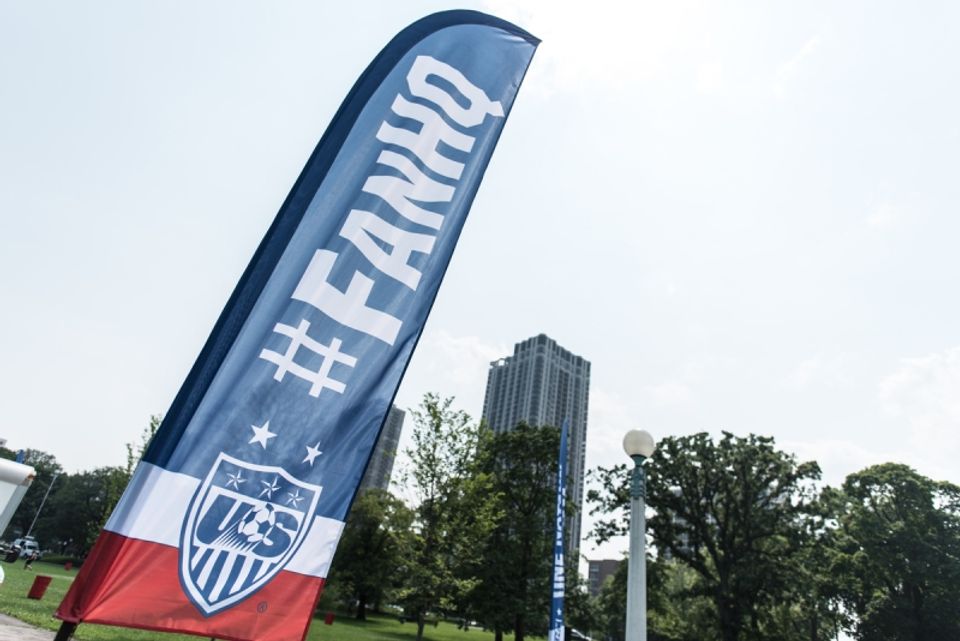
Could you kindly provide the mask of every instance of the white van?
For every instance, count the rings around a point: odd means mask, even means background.
[[[20,547],[20,558],[29,558],[35,551],[38,555],[39,560],[42,556],[39,546],[36,540],[33,536],[28,536],[24,538],[18,538],[13,543],[13,547]]]

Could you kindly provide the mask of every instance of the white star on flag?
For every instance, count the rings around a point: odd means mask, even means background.
[[[287,505],[292,505],[296,508],[299,502],[305,498],[299,495],[299,487],[293,494],[288,492],[288,496]]]
[[[260,481],[266,487],[261,492],[258,498],[266,495],[268,499],[272,499],[272,493],[279,489],[279,485],[277,485],[277,476],[269,483],[266,481]]]
[[[254,433],[248,444],[259,443],[263,449],[266,449],[268,440],[272,438],[276,437],[276,433],[270,432],[269,429],[269,421],[267,421],[261,426],[252,425],[251,428]]]
[[[319,448],[320,443],[318,442],[316,446],[306,446],[307,454],[306,458],[301,462],[304,463],[309,462],[311,466],[312,466],[316,457],[322,454]]]
[[[236,474],[226,473],[229,479],[226,484],[227,487],[233,486],[234,488],[239,489],[239,485],[247,481],[242,478],[242,470],[238,470]]]

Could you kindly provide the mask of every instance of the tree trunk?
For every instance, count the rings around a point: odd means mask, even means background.
[[[921,590],[916,586],[911,586],[911,595],[912,607],[914,614],[916,629],[915,637],[916,641],[929,641],[925,629],[923,611],[923,596]]]
[[[358,601],[356,614],[355,616],[356,620],[366,620],[366,607],[367,603],[365,598],[361,597]]]
[[[739,641],[741,623],[738,610],[729,600],[721,596],[717,603],[720,622],[721,634],[723,641]]]
[[[515,616],[514,635],[514,641],[524,641],[525,630],[524,627],[524,622],[522,614],[518,614]]]
[[[495,640],[493,641],[503,641],[503,631],[498,628],[495,631]]]
[[[425,612],[417,612],[417,632],[416,641],[422,641],[425,624]]]

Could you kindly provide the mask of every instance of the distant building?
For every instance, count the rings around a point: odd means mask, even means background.
[[[514,354],[490,363],[482,417],[495,432],[509,431],[522,421],[534,426],[553,426],[559,428],[567,417],[570,421],[568,440],[568,501],[575,512],[568,522],[567,535],[567,547],[572,558],[576,558],[581,534],[581,515],[584,486],[584,474],[590,375],[590,363],[560,346],[544,333],[515,344]]]
[[[591,596],[599,596],[603,585],[608,579],[613,576],[623,561],[619,559],[606,559],[602,560],[588,560],[588,589]]]
[[[691,545],[689,531],[689,523],[683,518],[674,513],[669,515],[676,534],[677,547],[683,554],[690,555],[696,555],[697,551],[696,547]],[[674,556],[669,548],[665,547],[662,549],[658,549],[658,555],[665,560],[671,560]],[[675,497],[679,497],[683,494],[679,487],[673,487],[669,490]],[[715,521],[712,516],[708,514],[706,519],[709,524]]]
[[[406,413],[391,404],[385,424],[377,442],[370,461],[360,485],[360,490],[376,488],[388,490],[396,455]]]

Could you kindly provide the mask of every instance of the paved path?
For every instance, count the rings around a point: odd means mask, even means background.
[[[53,632],[36,628],[15,618],[0,614],[0,641],[52,641],[55,635]]]

